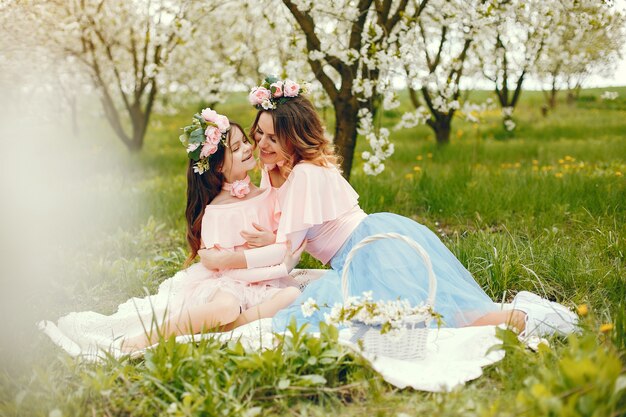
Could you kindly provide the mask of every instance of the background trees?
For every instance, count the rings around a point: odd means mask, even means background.
[[[0,63],[4,72],[11,72],[10,56],[36,55],[39,68],[46,66],[75,122],[81,109],[76,100],[76,92],[83,89],[88,79],[114,132],[131,152],[141,150],[151,114],[157,104],[176,111],[190,102],[218,103],[230,92],[247,90],[268,73],[316,83],[317,103],[329,102],[335,120],[333,136],[346,178],[350,176],[359,134],[372,148],[362,154],[365,172],[374,175],[384,171],[384,160],[393,154],[392,134],[380,125],[381,110],[398,107],[397,92],[407,88],[414,108],[402,115],[401,128],[424,122],[433,129],[438,144],[448,144],[453,118],[480,107],[468,104],[461,92],[490,82],[503,112],[506,129],[513,129],[512,113],[528,80],[544,83],[550,105],[555,105],[557,92],[565,87],[575,92],[591,74],[610,73],[619,57],[625,39],[623,14],[605,3],[592,0],[549,0],[545,1],[495,0],[338,0],[264,0],[194,1],[186,0],[31,0],[3,2],[4,58]],[[29,44],[18,52],[11,45],[20,42]]]
[[[615,65],[621,56],[621,49],[626,41],[624,14],[617,11],[603,3],[590,0],[559,0],[553,4],[554,19],[548,28],[549,34],[545,41],[544,50],[533,69],[535,77],[542,82],[549,107],[555,108],[558,91],[569,88],[574,96],[587,78],[593,74],[607,74],[615,70]]]
[[[502,110],[505,129],[512,130],[515,125],[512,119],[513,112],[520,98],[524,82],[530,75],[534,68],[537,61],[545,50],[545,43],[556,17],[559,0],[535,1],[524,1],[512,0],[496,4],[493,22],[484,27],[483,35],[479,41],[474,44],[476,56],[480,63],[480,72],[485,78],[493,83],[497,101]]]

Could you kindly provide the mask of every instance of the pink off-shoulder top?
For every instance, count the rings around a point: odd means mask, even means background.
[[[277,264],[284,258],[286,247],[285,242],[290,241],[292,248],[297,248],[303,240],[307,240],[306,251],[325,264],[335,255],[361,221],[366,217],[366,213],[359,206],[357,193],[335,167],[324,167],[301,161],[292,170],[286,181],[281,187],[277,188],[277,211],[280,217],[276,234],[276,244],[256,249],[245,250],[244,252],[249,268]],[[264,169],[260,187],[272,188],[268,173]]]
[[[259,195],[228,204],[211,204],[206,207],[202,220],[201,237],[207,249],[215,248],[220,250],[235,251],[241,251],[249,247],[239,232],[248,227],[254,222],[272,231],[276,231],[279,225],[278,220],[280,214],[277,210],[277,191],[269,187]],[[221,271],[223,275],[238,281],[253,282],[267,281],[277,279],[289,275],[286,267],[282,262],[285,252],[278,262],[266,264],[256,268],[242,269],[232,269]]]

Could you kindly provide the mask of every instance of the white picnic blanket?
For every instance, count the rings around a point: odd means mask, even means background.
[[[366,354],[362,354],[382,376],[386,381],[400,388],[410,387],[418,390],[435,392],[448,391],[482,375],[482,368],[504,358],[504,351],[498,350],[487,353],[492,347],[501,343],[495,336],[495,326],[482,326],[480,327],[454,328],[445,328],[430,331],[427,343],[427,354],[424,360],[407,361],[384,357],[374,357]],[[194,336],[195,340],[205,337],[223,340],[239,339],[246,349],[250,351],[274,347],[275,339],[272,329],[271,319],[263,319],[238,328],[229,333],[198,335]],[[79,359],[89,361],[97,361],[103,359],[102,351],[95,347],[91,349],[82,348],[61,332],[52,322],[46,321],[39,324],[41,330],[70,355]],[[358,346],[349,343],[350,331],[346,329],[340,332],[340,342],[358,351]],[[193,336],[179,336],[176,340],[182,343],[191,341]],[[112,354],[120,356],[123,352],[112,350]]]

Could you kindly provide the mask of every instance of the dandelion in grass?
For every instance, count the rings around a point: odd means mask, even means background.
[[[610,332],[614,328],[613,324],[609,323],[605,323],[600,326],[599,331],[602,333],[606,333]]]

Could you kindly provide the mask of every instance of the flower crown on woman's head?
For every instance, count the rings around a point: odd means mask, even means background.
[[[269,76],[264,79],[261,85],[253,88],[248,97],[251,104],[259,110],[271,110],[276,108],[277,104],[283,104],[291,98],[295,97],[303,93],[308,93],[308,83],[302,83],[299,84],[289,79],[282,80],[273,76]]]
[[[206,108],[193,116],[192,124],[182,128],[184,133],[178,138],[187,149],[188,158],[196,162],[193,169],[197,174],[202,174],[209,169],[209,157],[217,151],[220,143],[227,147],[227,133],[230,129],[230,123],[227,117],[219,114],[210,108]]]

